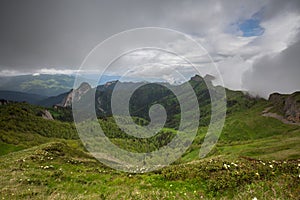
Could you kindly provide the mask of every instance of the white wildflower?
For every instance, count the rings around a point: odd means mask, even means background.
[[[270,168],[273,168],[273,165],[269,165]]]
[[[223,165],[225,169],[229,169],[230,167],[230,165],[225,164]]]
[[[252,200],[258,200],[255,196]]]
[[[235,165],[233,166],[238,167],[238,165],[232,162],[231,165]]]

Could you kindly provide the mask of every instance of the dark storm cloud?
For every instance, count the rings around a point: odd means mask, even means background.
[[[95,45],[111,35],[127,29],[143,26],[155,25],[151,22],[149,15],[158,17],[155,12],[159,12],[160,8],[157,4],[146,1],[141,4],[137,1],[100,1],[58,0],[28,0],[24,1],[10,0],[2,0],[0,3],[0,25],[1,29],[0,36],[0,61],[1,69],[30,70],[36,68],[54,66],[78,66],[84,57]]]
[[[231,10],[236,10],[242,3],[238,3],[234,1],[229,1],[225,4],[220,1],[138,1],[126,1],[66,0],[28,0],[24,1],[12,0],[2,0],[0,3],[0,65],[2,70],[32,71],[39,68],[52,67],[60,69],[69,68],[80,65],[86,54],[97,44],[112,35],[133,28],[149,26],[160,26],[168,28],[173,28],[190,34],[194,33],[200,35],[202,31],[209,31],[219,25],[226,25],[228,22],[221,21],[228,18],[233,18]],[[248,2],[248,8],[254,7],[254,3]]]
[[[266,95],[278,88],[278,91],[287,92],[298,90],[298,79],[295,74],[299,74],[298,68],[296,68],[298,48],[300,21],[300,0],[251,0],[181,1],[132,1],[62,0],[0,0],[0,75],[10,75],[24,73],[73,73],[93,47],[114,34],[133,28],[155,26],[178,30],[191,36],[203,45],[217,63],[220,71],[224,78],[225,86],[235,89],[247,89],[254,93]],[[260,37],[240,37],[244,35],[236,24],[250,19],[259,14],[259,24],[265,31]],[[274,84],[274,77],[284,73],[284,85]],[[198,56],[187,50],[187,54],[194,55],[196,64],[203,62]],[[183,44],[177,44],[183,50],[190,49]],[[272,62],[274,58],[278,59],[276,63]],[[153,72],[160,73],[156,68]],[[135,41],[127,41],[132,44]]]

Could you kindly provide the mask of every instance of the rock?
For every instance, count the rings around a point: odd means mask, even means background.
[[[295,99],[291,96],[287,97],[289,98],[286,98],[283,110],[284,110],[285,114],[285,116],[288,120],[293,122],[298,123],[300,122],[300,106]]]
[[[78,87],[78,88],[74,90],[72,89],[63,100],[62,102],[54,106],[61,107],[71,107],[72,105],[73,96],[74,97],[76,97],[75,101],[79,101],[84,94],[85,94],[92,89],[90,85],[88,83],[84,82]]]
[[[298,123],[300,122],[300,101],[299,103],[300,96],[300,92],[297,92],[290,95],[285,95],[277,93],[271,94],[269,98],[269,101],[273,103],[274,106],[278,108],[278,109],[284,116],[284,118],[291,122]]]
[[[54,120],[53,116],[51,114],[48,110],[44,110],[40,112],[40,116],[44,118],[45,119],[50,120]]]

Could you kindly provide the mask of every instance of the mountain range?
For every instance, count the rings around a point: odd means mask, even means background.
[[[171,85],[167,83],[148,83],[139,88],[140,82],[128,82],[110,81],[93,88],[87,82],[83,82],[77,89],[71,89],[75,77],[63,75],[51,75],[29,76],[30,75],[17,78],[16,83],[12,86],[12,90],[18,90],[15,88],[19,83],[24,89],[24,85],[30,85],[30,83],[41,83],[32,87],[28,87],[27,91],[31,92],[43,90],[43,94],[55,94],[60,90],[62,93],[48,97],[46,96],[24,92],[10,91],[0,90],[0,99],[4,99],[19,102],[25,101],[32,104],[47,107],[53,107],[70,108],[72,105],[72,97],[77,97],[76,101],[81,101],[86,93],[95,93],[96,112],[99,117],[108,117],[112,115],[111,104],[111,99],[114,88],[117,84],[119,89],[126,94],[133,88],[138,88],[133,94],[130,100],[130,112],[132,116],[149,120],[148,111],[153,104],[160,104],[165,107],[168,115],[167,121],[167,125],[175,128],[180,119],[180,108],[179,103],[176,97],[167,87],[175,88],[179,89],[184,87],[187,83],[191,85],[198,99],[201,116],[200,125],[208,125],[210,118],[210,109],[211,105],[209,92],[206,83],[211,84],[211,77],[201,77],[196,75],[189,80],[189,82],[178,85]],[[277,93],[271,94],[268,101],[261,98],[253,97],[244,92],[230,90],[225,88],[227,101],[227,113],[230,113],[250,108],[256,104],[262,102],[272,105],[265,111],[265,115],[280,118],[279,116],[291,123],[300,123],[300,92],[296,92],[290,95]],[[14,80],[8,78],[0,81],[4,83],[0,88],[4,88],[5,83],[8,84]],[[47,85],[48,89],[45,89],[42,85],[48,83],[53,83],[53,85]],[[61,85],[60,87],[55,87],[55,83]]]
[[[1,175],[0,188],[0,197],[7,199],[43,199],[51,194],[54,199],[74,199],[83,194],[89,199],[97,198],[104,199],[132,199],[136,197],[140,199],[157,199],[157,194],[164,194],[159,198],[174,199],[199,199],[203,196],[207,199],[253,199],[254,195],[263,200],[267,195],[275,199],[299,199],[300,129],[299,123],[300,93],[296,92],[292,94],[271,94],[268,100],[251,96],[244,92],[226,89],[227,114],[224,127],[217,143],[209,154],[203,159],[199,159],[199,151],[206,135],[210,118],[211,100],[206,84],[210,84],[208,77],[193,76],[188,82],[178,85],[170,85],[166,83],[148,83],[136,89],[129,101],[129,110],[135,123],[141,126],[149,124],[149,108],[153,105],[158,103],[164,106],[168,114],[165,126],[155,135],[149,138],[138,138],[128,134],[137,132],[136,128],[131,125],[128,118],[119,116],[125,123],[124,129],[120,128],[116,122],[111,109],[111,101],[114,88],[120,90],[121,97],[132,89],[141,85],[137,82],[128,82],[110,81],[95,87],[83,82],[77,89],[69,89],[65,92],[51,97],[33,94],[10,91],[3,91],[1,98],[10,100],[0,100],[0,171]],[[155,151],[169,143],[176,136],[181,114],[180,105],[176,95],[166,87],[174,89],[185,88],[187,84],[191,85],[199,103],[200,115],[200,124],[193,142],[182,156],[171,165],[157,171],[141,174],[127,173],[114,170],[100,163],[87,152],[84,141],[80,140],[73,121],[72,108],[72,102],[88,104],[87,97],[94,93],[99,124],[111,142],[123,149],[135,153]],[[113,156],[106,154],[101,157],[109,162],[120,163]],[[138,192],[143,196],[132,196]],[[94,129],[93,125],[88,129]]]
[[[75,75],[51,74],[37,74],[33,75],[29,75],[9,76],[4,76],[0,77],[0,90],[7,91],[11,91],[27,93],[47,97],[56,96],[69,91],[73,88],[74,81],[76,77]],[[95,82],[98,77],[92,74],[87,74],[85,75],[78,75],[77,78],[81,82]],[[120,77],[116,76],[105,75],[101,77],[99,84],[102,84],[112,80],[116,80]]]

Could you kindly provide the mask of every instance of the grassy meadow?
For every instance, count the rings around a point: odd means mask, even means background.
[[[236,110],[227,116],[222,134],[217,144],[205,159],[199,159],[199,151],[207,130],[205,126],[200,127],[197,135],[193,143],[183,156],[171,165],[159,170],[148,173],[136,174],[117,171],[102,164],[91,156],[85,149],[78,138],[73,124],[67,121],[51,120],[46,120],[35,114],[42,108],[23,103],[0,106],[1,111],[0,170],[0,199],[7,199],[164,199],[255,199],[300,199],[300,127],[295,125],[287,125],[276,119],[261,116],[262,111],[270,105],[263,101],[247,109]],[[173,137],[166,137],[170,134],[176,134],[175,130],[167,128],[160,132],[161,138],[148,141],[134,140],[127,136],[117,127],[112,118],[99,121],[111,141],[120,146],[136,152],[154,150],[167,143]],[[146,123],[141,119],[135,118],[136,123]],[[60,113],[56,113],[58,118]]]

